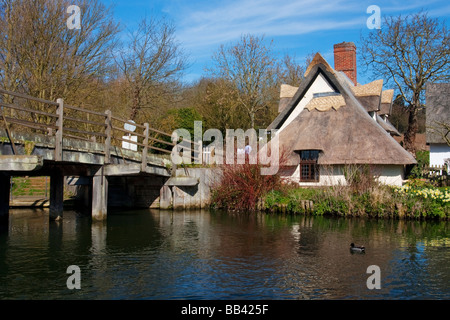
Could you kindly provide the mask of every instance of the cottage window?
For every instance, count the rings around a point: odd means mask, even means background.
[[[305,150],[300,152],[300,182],[319,182],[319,168],[318,164],[319,150]]]

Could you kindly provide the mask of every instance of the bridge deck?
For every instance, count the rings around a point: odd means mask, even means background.
[[[170,179],[171,173],[169,167],[176,168],[169,158],[172,150],[183,144],[183,152],[187,151],[194,160],[201,154],[201,144],[186,140],[172,139],[172,135],[149,127],[148,123],[140,124],[114,116],[110,111],[101,112],[68,105],[60,98],[56,102],[36,98],[20,93],[8,91],[0,88],[0,121],[5,129],[0,129],[0,138],[3,142],[0,146],[0,220],[7,220],[9,213],[10,176],[30,175],[41,175],[50,176],[50,219],[59,220],[62,216],[63,208],[64,176],[88,176],[92,182],[92,217],[96,220],[105,220],[107,210],[108,176],[122,176],[145,175],[164,177],[172,184],[193,185],[197,182],[186,178]],[[122,148],[124,143],[128,144],[133,150]]]

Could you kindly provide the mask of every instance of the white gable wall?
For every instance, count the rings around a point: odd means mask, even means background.
[[[445,162],[445,158],[446,159],[450,158],[450,147],[446,144],[430,144],[430,166],[443,166]]]
[[[304,96],[294,109],[288,118],[281,127],[278,131],[278,133],[282,131],[285,127],[297,117],[308,103],[312,100],[314,94],[317,93],[331,92],[335,92],[328,82],[323,76],[320,72],[319,74],[310,87]]]

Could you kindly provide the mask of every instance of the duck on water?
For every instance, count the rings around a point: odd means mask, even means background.
[[[365,253],[365,247],[363,246],[355,246],[354,242],[353,244],[352,242],[350,245],[350,251],[352,252],[361,253]]]

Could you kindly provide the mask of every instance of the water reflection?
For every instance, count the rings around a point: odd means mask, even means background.
[[[64,221],[49,223],[47,211],[12,210],[9,227],[0,234],[0,299],[7,299],[416,299],[450,299],[450,282],[448,222],[422,222],[269,215],[265,214],[246,216],[204,211],[125,211],[112,213],[104,223],[92,223],[89,217],[73,211],[64,212]],[[382,286],[380,290],[369,290],[366,285],[367,269],[369,265],[377,265],[381,268]],[[79,265],[82,275],[81,290],[69,290],[66,286],[68,265]],[[366,245],[366,255],[354,255],[349,252],[350,242]]]

